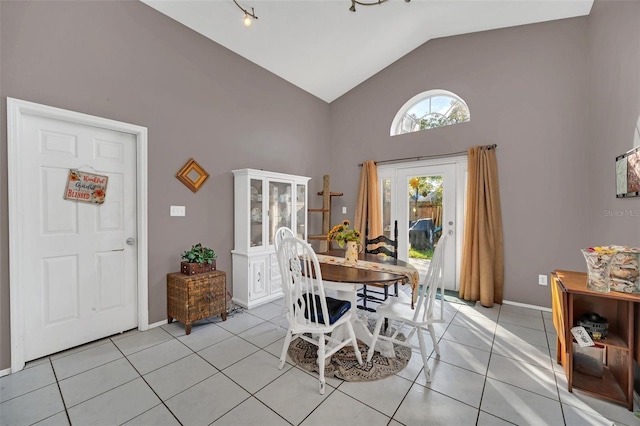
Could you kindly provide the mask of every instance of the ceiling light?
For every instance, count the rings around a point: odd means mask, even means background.
[[[252,19],[245,13],[243,21],[245,26],[249,27],[252,23]]]
[[[356,11],[356,4],[362,6],[368,6],[379,5],[388,1],[389,0],[380,0],[367,2],[356,0],[351,0],[352,5],[349,9],[349,11],[354,12]],[[411,0],[405,0],[408,4]]]
[[[252,24],[253,19],[257,20],[258,18],[255,14],[253,6],[250,13],[247,9],[246,9],[240,6],[236,0],[233,0],[237,7],[244,12],[244,16],[243,21],[244,25],[248,27]]]

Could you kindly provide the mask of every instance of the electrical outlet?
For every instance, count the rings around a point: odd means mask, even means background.
[[[547,275],[540,274],[539,277],[538,284],[543,286],[547,286]]]

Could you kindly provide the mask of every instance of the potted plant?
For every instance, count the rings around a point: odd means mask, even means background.
[[[208,272],[212,271],[216,269],[216,262],[217,256],[214,250],[210,248],[201,245],[203,244],[199,243],[192,246],[191,250],[187,250],[182,253],[181,272],[187,275],[191,275]]]

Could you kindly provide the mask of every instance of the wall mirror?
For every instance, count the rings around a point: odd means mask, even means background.
[[[186,186],[193,192],[197,192],[207,179],[208,179],[209,175],[192,157],[182,168],[177,174],[176,177]]]

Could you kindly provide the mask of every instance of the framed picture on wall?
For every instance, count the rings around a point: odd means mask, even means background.
[[[640,147],[637,147],[617,157],[616,158],[616,198],[622,198],[633,197],[640,196]]]

